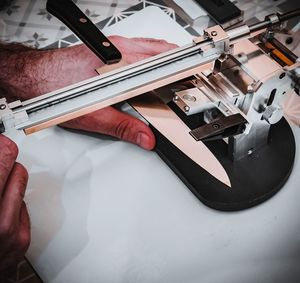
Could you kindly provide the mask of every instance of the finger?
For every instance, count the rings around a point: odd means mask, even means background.
[[[142,38],[131,38],[131,39],[135,44],[139,46],[139,47],[142,51],[141,53],[152,55],[155,55],[164,52],[168,51],[177,47],[178,47],[176,44],[170,43],[165,40],[160,39]]]
[[[177,45],[169,43],[164,40],[151,39],[147,38],[127,38],[119,36],[112,36],[108,38],[113,42],[113,43],[121,52],[123,55],[128,54],[138,53],[143,54],[147,54],[151,56],[161,53],[174,48],[178,46]]]
[[[17,268],[17,266],[20,261],[19,257],[17,260],[16,258],[10,251],[2,255],[2,257],[0,263],[0,282],[3,283],[8,283],[7,279],[9,276],[10,278],[13,273],[14,275]]]
[[[29,247],[31,238],[30,229],[30,221],[28,212],[26,206],[25,202],[23,200],[20,212],[20,220],[19,225],[13,233],[14,234],[7,234],[5,242],[6,240],[5,250],[0,251],[1,256],[3,256],[3,261],[1,258],[0,267],[0,273],[2,269],[8,268],[17,263],[21,261]]]
[[[110,135],[121,139],[127,141],[131,142],[140,146],[145,149],[150,150],[154,148],[155,144],[155,139],[154,135],[148,126],[141,121],[127,114],[121,112],[111,107],[108,107],[89,114],[65,123],[62,126],[94,132]]]
[[[27,208],[25,203],[23,200],[20,213],[20,220],[19,233],[17,241],[17,249],[20,253],[21,256],[24,256],[29,247],[31,238],[30,229],[30,220]]]
[[[7,225],[9,227],[16,223],[19,225],[20,217],[20,213],[25,192],[28,179],[28,174],[25,168],[19,163],[15,163],[15,164],[7,181],[6,187],[0,207],[0,214],[2,218],[2,225],[4,225],[4,231]]]
[[[11,171],[13,167],[18,154],[18,149],[15,143],[3,135],[0,135],[0,199],[4,192],[4,188]]]
[[[109,125],[107,133],[109,135],[114,136],[122,140],[128,141],[132,143],[136,144],[145,149],[150,150],[154,149],[155,143],[155,139],[154,135],[148,126],[144,123],[138,119],[127,114],[119,111],[111,107],[110,111],[114,119],[109,120]]]

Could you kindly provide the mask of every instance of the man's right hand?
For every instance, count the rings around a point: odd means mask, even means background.
[[[6,137],[0,134],[0,272],[12,266],[22,259],[29,246],[30,240],[30,224],[29,217],[25,203],[23,199],[25,192],[28,179],[28,175],[26,169],[20,164],[16,162],[18,151],[16,144]]]

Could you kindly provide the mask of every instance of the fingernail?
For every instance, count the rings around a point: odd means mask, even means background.
[[[144,133],[138,133],[137,135],[136,142],[139,146],[143,147],[147,147],[149,143],[150,139],[148,135]]]

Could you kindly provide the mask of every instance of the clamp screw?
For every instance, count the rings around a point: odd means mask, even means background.
[[[190,107],[188,106],[184,106],[184,110],[186,113],[190,111]]]
[[[1,104],[0,106],[0,110],[2,110],[6,109],[6,105],[5,104]]]
[[[217,36],[218,32],[217,34],[217,31],[212,31],[211,34],[213,36]]]
[[[216,130],[220,128],[220,125],[216,123],[211,126]]]

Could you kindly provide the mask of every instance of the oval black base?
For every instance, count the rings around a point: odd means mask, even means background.
[[[157,130],[153,129],[157,139],[156,151],[160,156],[172,169],[194,194],[198,199],[208,206],[215,209],[226,211],[231,211],[240,210],[252,207],[266,200],[275,194],[284,185],[290,174],[293,166],[295,155],[295,143],[294,136],[290,127],[285,119],[281,119],[281,122],[271,126],[269,144],[259,150],[253,154],[242,159],[234,162],[228,157],[227,150],[227,145],[223,140],[210,142],[206,142],[206,144],[218,159],[225,169],[231,181],[232,188],[230,189],[216,179],[199,166],[178,149],[161,134]]]

